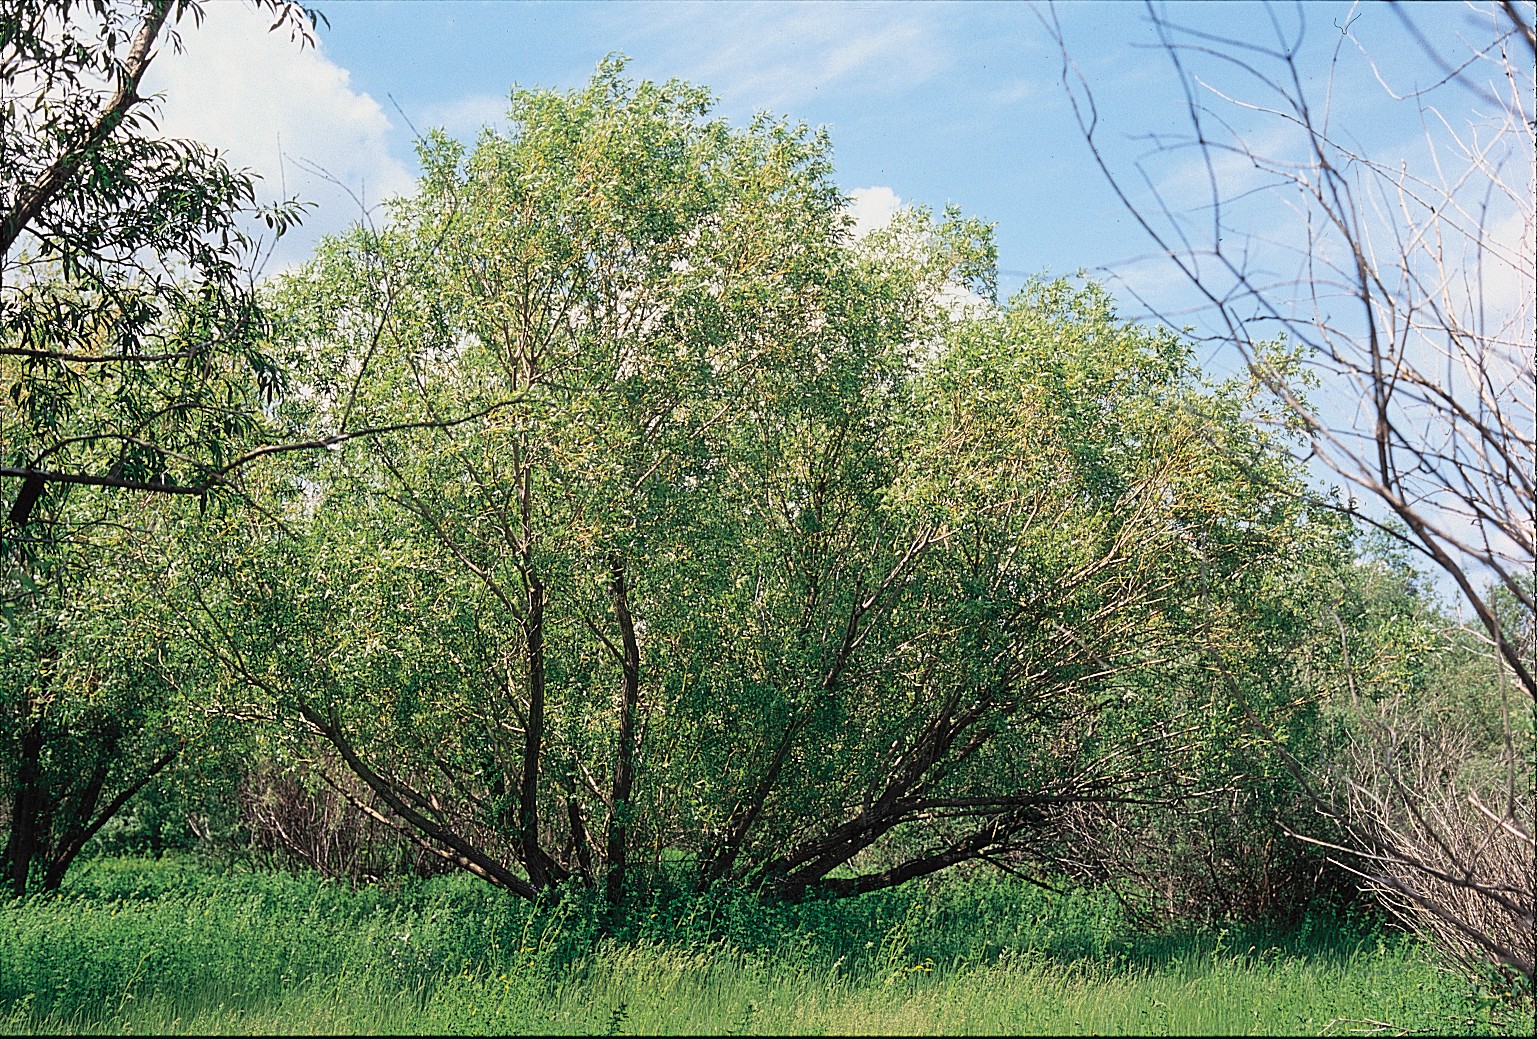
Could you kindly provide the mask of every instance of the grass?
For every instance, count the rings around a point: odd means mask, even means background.
[[[1138,933],[1106,893],[1078,891],[1058,896],[989,873],[838,902],[792,907],[765,906],[739,894],[703,898],[654,894],[612,919],[580,896],[532,907],[460,876],[359,889],[286,874],[228,872],[186,860],[103,859],[82,865],[59,895],[0,904],[0,1032],[130,1033],[1013,1034],[1344,1034],[1378,1029],[1529,1035],[1531,1023],[1433,969],[1421,947],[1362,918],[1309,918],[1299,927]]]

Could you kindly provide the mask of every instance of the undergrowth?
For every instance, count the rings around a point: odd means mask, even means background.
[[[355,888],[306,876],[221,870],[187,859],[104,859],[80,865],[60,893],[0,904],[0,1030],[11,1032],[696,1033],[867,1033],[1340,1034],[1388,1030],[1530,1034],[1530,1001],[1477,991],[1431,967],[1423,947],[1364,916],[1313,914],[1297,925],[1138,931],[1107,892],[1076,890],[1055,894],[994,873],[979,873],[852,899],[788,906],[763,903],[745,892],[687,893],[659,888],[612,913],[582,891],[527,904],[462,875]]]

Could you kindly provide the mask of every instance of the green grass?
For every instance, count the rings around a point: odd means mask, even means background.
[[[1300,927],[1137,933],[1105,893],[1052,894],[990,874],[832,903],[769,908],[743,896],[653,897],[606,921],[601,908],[580,897],[533,907],[459,876],[362,890],[283,874],[225,872],[188,861],[105,859],[84,864],[59,895],[0,904],[0,1031],[166,1033],[456,1033],[1207,1034],[1343,1034],[1390,1026],[1426,1032],[1528,1033],[1531,1026],[1490,1001],[1470,1002],[1463,983],[1435,972],[1422,948],[1361,918],[1311,918]]]

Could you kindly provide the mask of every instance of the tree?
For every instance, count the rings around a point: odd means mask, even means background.
[[[854,244],[820,134],[761,118],[742,131],[708,118],[709,95],[685,84],[629,83],[610,61],[581,92],[516,91],[507,135],[487,131],[471,152],[438,134],[424,144],[421,190],[381,229],[360,228],[328,244],[275,298],[284,339],[310,366],[284,402],[298,424],[392,426],[397,430],[271,471],[272,520],[248,513],[237,537],[208,542],[196,637],[299,736],[320,741],[377,799],[353,801],[453,863],[524,896],[573,879],[620,899],[670,855],[681,855],[697,885],[736,882],[788,900],[877,890],[978,858],[1038,851],[1066,806],[1182,796],[1188,785],[1176,761],[1198,699],[1166,695],[1163,679],[1195,658],[1187,615],[1237,571],[1276,565],[1306,533],[1302,505],[1246,474],[1293,480],[1267,436],[1245,422],[1237,389],[1201,385],[1178,338],[1121,324],[1102,291],[1042,283],[1000,309],[991,299],[993,252],[985,226],[956,214],[909,213],[884,232]],[[950,301],[958,285],[980,294],[980,306],[958,314]]]
[[[239,222],[255,203],[255,180],[200,143],[163,138],[153,131],[153,100],[137,93],[160,44],[180,45],[174,25],[202,14],[194,0],[150,0],[126,5],[103,0],[5,1],[0,11],[0,386],[4,392],[5,436],[0,476],[23,480],[6,522],[19,530],[47,485],[79,484],[181,493],[204,491],[224,463],[223,443],[232,429],[251,426],[253,416],[232,410],[207,377],[227,359],[237,360],[263,392],[275,390],[279,375],[257,348],[261,322],[249,278],[254,243]],[[256,0],[276,15],[276,24],[305,37],[318,15],[297,3]],[[76,404],[87,386],[110,395],[111,407],[82,419]],[[297,218],[300,208],[291,201],[259,212],[279,232]]]
[[[1397,536],[1452,581],[1481,624],[1500,663],[1497,677],[1537,700],[1529,636],[1533,626],[1537,381],[1533,360],[1534,122],[1530,109],[1537,44],[1530,3],[1504,2],[1469,7],[1470,36],[1429,31],[1407,7],[1395,7],[1399,36],[1390,40],[1388,8],[1340,10],[1325,77],[1311,77],[1303,65],[1310,10],[1270,8],[1273,40],[1240,39],[1179,22],[1149,4],[1153,32],[1185,101],[1183,134],[1160,135],[1134,177],[1114,163],[1093,94],[1055,17],[1046,20],[1062,48],[1064,81],[1092,155],[1131,215],[1199,300],[1202,327],[1268,386],[1306,432],[1307,452],[1366,495],[1367,504],[1346,506],[1354,518]],[[1353,783],[1351,796],[1317,802],[1355,837],[1356,866],[1398,906],[1411,906],[1452,955],[1466,961],[1465,938],[1495,962],[1531,978],[1532,773],[1529,757],[1514,746],[1532,739],[1528,706],[1510,708],[1503,806],[1463,808],[1468,789],[1398,747],[1429,746],[1435,735],[1381,722],[1359,750],[1383,770]],[[1342,79],[1353,49],[1387,94],[1383,103],[1406,108],[1419,119],[1424,139],[1408,151],[1369,152],[1341,97],[1362,104]],[[1197,219],[1157,190],[1153,161],[1186,154],[1196,160],[1205,188]],[[1282,334],[1325,379],[1336,406],[1312,405],[1287,381],[1268,347]],[[1252,200],[1286,198],[1292,212],[1285,222],[1256,223]],[[1417,54],[1423,81],[1398,86],[1391,58]]]
[[[189,696],[212,681],[208,658],[174,634],[171,608],[177,575],[156,542],[166,539],[164,513],[177,507],[165,501],[132,503],[113,513],[110,523],[94,522],[92,539],[54,547],[45,570],[13,604],[0,637],[0,781],[6,836],[0,856],[0,880],[13,894],[56,889],[87,842],[173,764],[204,723],[207,715],[188,706]],[[46,503],[45,509],[83,508],[77,501]],[[45,522],[64,522],[51,514]]]
[[[127,530],[153,538],[159,526],[149,506],[82,499],[87,486],[199,495],[221,482],[263,425],[262,400],[280,387],[280,374],[258,347],[264,324],[250,278],[255,244],[240,226],[256,199],[254,181],[203,144],[162,138],[153,130],[153,101],[137,91],[159,45],[178,45],[175,25],[202,12],[192,0],[4,2],[0,2],[0,486],[16,490],[0,525],[0,605],[5,616],[0,634],[0,768],[7,811],[3,874],[12,891],[56,886],[86,840],[174,758],[181,739],[167,715],[171,694],[185,679],[174,649],[155,643],[159,625],[117,600],[122,589],[105,580],[124,575]],[[298,4],[257,0],[283,26],[304,35],[317,16]],[[289,202],[260,212],[278,232],[298,216],[298,207]]]
[[[1398,518],[1407,543],[1452,579],[1522,688],[1537,699],[1531,659],[1493,604],[1493,587],[1501,588],[1531,616],[1534,559],[1537,386],[1531,355],[1534,278],[1534,138],[1531,4],[1504,3],[1473,8],[1474,41],[1429,40],[1405,8],[1397,8],[1409,46],[1428,58],[1434,82],[1396,93],[1379,77],[1392,100],[1417,112],[1425,129],[1424,148],[1406,157],[1363,154],[1332,84],[1346,48],[1355,47],[1372,63],[1373,41],[1356,33],[1356,15],[1344,18],[1327,79],[1312,82],[1298,63],[1308,24],[1300,7],[1293,24],[1273,10],[1274,41],[1239,40],[1179,24],[1149,4],[1152,26],[1187,102],[1188,133],[1157,137],[1154,155],[1193,151],[1210,189],[1194,226],[1157,193],[1140,202],[1128,177],[1111,167],[1092,93],[1055,25],[1065,61],[1063,76],[1091,152],[1130,213],[1201,299],[1210,339],[1235,351],[1306,426],[1309,453]],[[1309,351],[1309,361],[1366,405],[1351,417],[1308,404],[1271,364],[1264,347],[1280,334]],[[1273,238],[1249,224],[1243,201],[1261,191],[1288,194],[1303,240]],[[1246,179],[1224,175],[1237,166]]]

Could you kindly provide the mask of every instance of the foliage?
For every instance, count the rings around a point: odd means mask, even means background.
[[[1126,324],[1097,285],[1041,280],[998,302],[990,228],[955,211],[911,210],[855,241],[823,133],[762,116],[740,129],[712,116],[709,92],[682,83],[632,83],[610,58],[581,91],[514,91],[507,132],[487,130],[472,149],[436,132],[422,141],[419,193],[394,203],[389,221],[328,240],[307,267],[257,294],[242,279],[237,216],[253,187],[194,145],[182,225],[150,220],[144,185],[54,191],[38,210],[68,232],[93,197],[152,275],[92,238],[76,259],[18,250],[3,344],[20,467],[54,455],[104,476],[53,473],[9,551],[0,660],[7,876],[13,891],[56,887],[93,833],[160,850],[171,804],[193,832],[237,834],[257,853],[347,878],[460,868],[533,901],[603,906],[613,935],[638,903],[687,889],[796,904],[883,891],[969,862],[1139,884],[1176,918],[1290,915],[1340,881],[1317,851],[1288,837],[1321,802],[1308,777],[1333,774],[1357,730],[1345,702],[1486,704],[1475,654],[1453,648],[1414,590],[1360,564],[1339,504],[1306,494],[1286,424],[1258,425],[1297,359],[1273,343],[1255,380],[1203,381],[1184,336]],[[93,95],[71,71],[21,120],[36,129],[124,116],[102,136],[29,159],[38,177],[110,161],[114,147],[160,149],[136,121],[131,52],[190,4],[152,4],[131,42],[101,5],[59,9],[105,18],[102,40],[56,60],[115,69],[128,94]],[[77,484],[208,487],[243,465],[239,499],[103,503]],[[182,787],[151,785],[196,740]],[[41,55],[43,15],[12,39]],[[129,338],[108,349],[93,339],[110,318]],[[112,820],[143,789],[143,818]]]
[[[167,498],[104,500],[80,487],[67,487],[44,503],[36,526],[46,534],[26,552],[27,569],[13,572],[18,591],[0,623],[0,818],[5,823],[4,881],[18,895],[34,885],[54,888],[90,839],[110,826],[142,790],[161,783],[157,807],[198,774],[205,783],[230,776],[230,755],[216,748],[237,748],[229,724],[201,694],[216,681],[211,659],[180,634],[188,572],[165,548],[179,527],[200,525],[211,517],[186,502]],[[176,841],[183,819],[152,818],[156,808],[145,806],[150,815],[139,821],[152,848]],[[197,749],[175,785],[163,787],[186,747]]]
[[[1128,801],[1163,803],[1193,792],[1189,756],[1203,724],[1233,693],[1201,677],[1204,659],[1300,634],[1261,627],[1246,602],[1334,534],[1300,505],[1285,455],[1249,422],[1246,387],[1201,384],[1179,337],[1126,326],[1097,287],[1038,282],[1001,307],[988,298],[993,256],[986,228],[957,214],[906,213],[887,230],[853,243],[821,136],[762,118],[740,131],[708,118],[709,95],[682,84],[629,83],[609,61],[581,92],[515,92],[508,135],[487,131],[472,152],[439,134],[423,143],[420,193],[396,204],[390,224],[337,238],[273,297],[300,381],[281,404],[290,421],[323,430],[361,424],[396,430],[269,474],[267,517],[252,512],[201,546],[198,637],[299,747],[316,735],[376,800],[353,802],[459,866],[528,897],[572,877],[620,902],[633,869],[682,853],[704,886],[730,879],[786,900],[878,890],[985,855],[1042,855],[1069,811]]]
[[[1067,846],[1081,876],[1121,885],[1141,906],[1180,919],[1227,919],[1304,913],[1310,903],[1349,901],[1380,867],[1350,852],[1352,790],[1374,789],[1378,797],[1389,794],[1396,777],[1429,794],[1435,789],[1455,801],[1471,794],[1500,807],[1515,797],[1515,813],[1529,812],[1530,784],[1511,788],[1510,750],[1530,744],[1531,714],[1512,702],[1487,646],[1476,632],[1448,617],[1394,541],[1360,536],[1324,517],[1333,532],[1279,576],[1244,586],[1228,610],[1241,610],[1250,641],[1209,659],[1209,680],[1227,685],[1232,695],[1207,714],[1194,766],[1204,785],[1227,787],[1219,801],[1123,810],[1106,827],[1083,821],[1074,827]],[[1470,835],[1453,847],[1478,847],[1480,839]],[[1373,838],[1354,848],[1371,852]]]
[[[223,464],[229,436],[250,428],[258,415],[238,405],[219,376],[235,366],[267,395],[277,390],[280,376],[257,346],[263,325],[249,277],[256,243],[241,227],[255,203],[255,180],[202,143],[164,138],[153,127],[154,102],[136,92],[163,36],[179,46],[172,25],[202,12],[191,0],[148,0],[128,5],[98,0],[43,4],[6,0],[0,18],[0,343],[5,477],[27,477],[29,499],[45,487],[74,482],[163,489],[192,479],[205,488]],[[313,17],[297,4],[258,0],[293,28],[306,30]],[[263,212],[268,225],[279,232],[297,219],[299,208],[290,201]],[[10,522],[24,526],[28,509],[17,508]]]
[[[397,875],[430,876],[450,869],[444,860],[427,852],[373,815],[354,809],[354,802],[378,809],[377,797],[359,780],[333,767],[336,777],[298,762],[285,765],[272,761],[260,761],[241,769],[236,793],[238,819],[244,838],[225,851],[250,855],[252,860],[355,882]],[[336,788],[337,782],[349,784],[343,791]]]
[[[279,374],[258,346],[264,325],[249,275],[256,242],[240,229],[256,200],[254,180],[201,143],[164,138],[153,125],[153,103],[136,92],[160,42],[178,43],[172,25],[202,12],[191,0],[5,2],[0,7],[0,430],[0,477],[15,491],[0,530],[0,779],[7,830],[2,872],[10,890],[55,886],[84,843],[174,759],[188,729],[172,723],[170,702],[200,677],[192,646],[171,638],[158,601],[140,605],[133,592],[176,579],[162,558],[135,570],[136,538],[156,538],[160,528],[156,506],[81,499],[90,486],[175,492],[207,489],[264,425],[260,401],[280,388]],[[297,4],[257,0],[297,31],[306,31],[314,16]],[[291,202],[263,212],[269,227],[280,233],[299,213]]]

